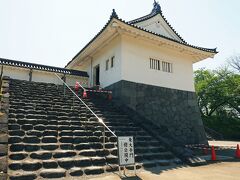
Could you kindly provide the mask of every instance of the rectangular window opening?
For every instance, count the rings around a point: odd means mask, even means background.
[[[158,60],[150,58],[150,69],[159,70],[160,70],[160,60]]]
[[[162,62],[162,70],[165,72],[172,73],[172,63],[167,62],[163,61]]]
[[[172,73],[173,71],[172,63],[167,62],[165,61],[161,61],[156,59],[150,58],[149,64],[150,68],[151,69],[156,70],[160,70],[158,71],[162,70],[164,72]]]
[[[106,72],[109,68],[109,60],[110,59],[106,60],[106,70],[105,68]]]
[[[114,64],[114,62],[115,56],[112,56],[111,59],[111,68],[113,68]]]

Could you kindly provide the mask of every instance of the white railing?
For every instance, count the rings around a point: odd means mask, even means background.
[[[75,83],[77,84],[84,90],[82,91],[87,91],[87,89],[86,89],[78,82]]]
[[[103,121],[100,117],[97,117],[99,116],[95,113],[93,111],[79,96],[70,88],[66,82],[64,82],[55,72],[56,77],[71,91],[84,106],[98,119],[98,122],[102,124],[104,128],[103,135],[103,147],[105,150],[105,137],[106,139],[105,133],[105,129],[107,129],[114,137],[118,137],[117,136]],[[86,90],[86,89],[79,84],[82,89],[85,90]]]

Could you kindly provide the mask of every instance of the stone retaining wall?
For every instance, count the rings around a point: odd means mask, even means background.
[[[156,125],[162,128],[167,129],[167,133],[163,135],[176,139],[178,143],[183,144],[192,144],[201,143],[206,144],[207,142],[205,133],[199,110],[197,105],[196,96],[194,92],[190,92],[148,85],[131,82],[122,80],[106,88],[113,91],[113,100],[118,103],[125,105]]]
[[[9,83],[8,78],[3,78],[2,85],[2,92],[0,106],[0,180],[4,180],[7,179],[8,158],[8,118],[9,100],[9,92],[8,94],[9,88]]]

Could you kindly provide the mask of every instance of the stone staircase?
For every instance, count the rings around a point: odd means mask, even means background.
[[[24,180],[42,178],[70,178],[82,176],[95,175],[118,170],[118,163],[116,143],[117,139],[110,132],[106,132],[106,140],[105,149],[103,149],[103,126],[98,122],[96,117],[89,112],[85,106],[75,99],[73,102],[73,96],[71,92],[67,90],[65,97],[63,94],[63,87],[59,85],[15,80],[11,80],[9,92],[10,94],[10,103],[8,119],[9,136],[8,157],[8,173],[10,179],[20,179]],[[88,105],[106,124],[118,136],[123,136],[132,135],[135,139],[135,152],[137,168],[160,166],[169,166],[180,161],[157,140],[130,119],[128,115],[121,112],[108,101],[100,99],[88,99],[84,100]]]
[[[206,126],[204,126],[206,134],[207,139],[210,140],[224,140],[224,138],[222,134]]]

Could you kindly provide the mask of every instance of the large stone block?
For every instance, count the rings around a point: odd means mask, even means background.
[[[199,110],[197,104],[195,92],[191,92],[149,85],[125,81],[123,80],[112,85],[107,88],[113,91],[113,96],[116,100],[115,102],[126,106],[130,108],[157,126],[161,128],[163,127],[168,130],[169,134],[176,139],[179,139],[183,144],[200,143],[207,143],[206,138]]]
[[[8,115],[5,113],[0,112],[0,124],[7,123],[8,123]]]
[[[0,144],[0,156],[4,156],[7,155],[8,149],[8,148],[7,144]]]
[[[5,133],[1,133],[0,131],[0,144],[6,144],[8,141],[8,135]]]
[[[3,134],[4,132],[7,133],[8,129],[8,128],[7,124],[1,124],[0,122],[0,129]]]
[[[6,93],[2,95],[4,98],[9,98],[10,94],[8,93]]]
[[[8,178],[7,173],[0,173],[0,180],[7,180]]]
[[[3,82],[2,87],[5,88],[9,88],[9,83],[7,82]]]
[[[41,170],[40,175],[41,176],[44,178],[48,179],[51,178],[61,178],[65,177],[66,173],[66,170],[62,169],[48,169],[50,170],[46,169],[42,169],[44,170]]]
[[[6,173],[7,171],[8,164],[7,163],[7,156],[2,156],[4,157],[0,157],[0,174],[2,172]]]
[[[2,103],[8,103],[9,105],[9,98],[6,98],[2,97],[1,101],[2,99]],[[4,92],[3,91],[3,93],[4,93]]]
[[[3,76],[2,80],[3,78],[3,82],[9,82],[10,78],[9,76]]]

